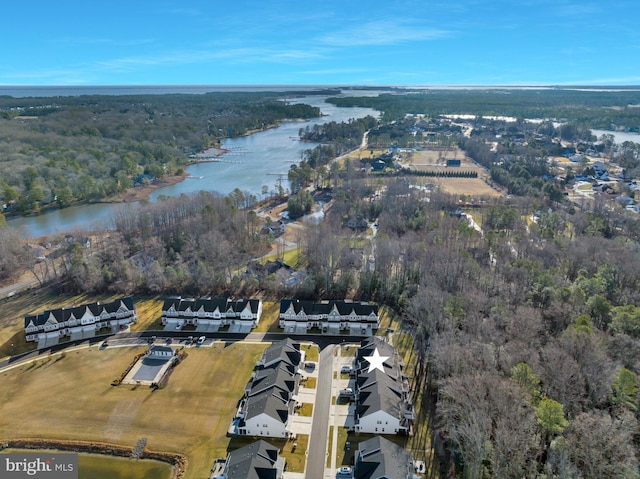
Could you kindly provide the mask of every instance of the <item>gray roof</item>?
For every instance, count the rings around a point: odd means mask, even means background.
[[[356,456],[356,461],[354,467],[354,479],[378,479],[382,478],[391,479],[403,479],[412,478],[414,470],[413,465],[413,459],[411,455],[408,451],[388,440],[380,436],[375,437],[360,443]]]
[[[165,299],[162,310],[164,312],[169,310],[172,306],[177,311],[185,311],[189,309],[193,312],[197,311],[201,309],[205,312],[214,312],[217,308],[221,314],[230,311],[239,315],[248,304],[252,314],[257,314],[259,308],[260,300],[256,299],[242,299],[234,300],[224,297],[208,297],[197,299],[183,299],[178,297]]]
[[[297,388],[299,380],[299,375],[293,373],[285,365],[281,363],[272,367],[258,370],[254,378],[247,384],[247,396],[252,396],[275,387],[280,390],[286,392],[289,396],[297,393]]]
[[[262,357],[262,363],[266,365],[284,361],[286,363],[297,367],[301,362],[300,344],[288,338],[286,338],[280,341],[275,342],[267,348],[265,350]]]
[[[359,315],[368,315],[372,313],[378,316],[378,306],[367,302],[356,302],[348,300],[328,300],[317,302],[293,299],[281,300],[280,307],[280,314],[285,313],[292,304],[296,314],[303,310],[308,315],[328,315],[335,307],[340,314],[344,316],[348,315],[353,311]]]
[[[406,408],[404,398],[402,391],[402,385],[398,381],[387,374],[375,369],[370,373],[362,374],[357,377],[356,383],[359,393],[358,402],[356,406],[356,413],[358,417],[363,417],[367,415],[381,410],[397,418],[402,418]]]
[[[281,477],[284,467],[284,459],[279,456],[279,449],[262,440],[253,443],[229,453],[226,464],[224,475],[228,479],[276,479]]]
[[[289,402],[287,393],[274,388],[261,393],[247,398],[244,408],[245,414],[245,421],[264,413],[285,424],[291,411],[293,406],[293,402]]]
[[[25,329],[32,321],[35,326],[40,326],[45,324],[51,316],[59,323],[67,321],[72,317],[79,319],[89,310],[93,316],[98,316],[104,312],[111,314],[115,314],[120,309],[133,316],[134,312],[133,301],[131,297],[126,297],[103,304],[96,302],[73,307],[48,310],[32,315],[25,316],[24,323]]]
[[[394,347],[378,338],[370,338],[363,341],[356,355],[356,362],[360,365],[360,369],[356,371],[356,388],[359,393],[355,412],[358,417],[363,417],[381,410],[402,420],[406,411],[410,409],[410,397],[407,392],[408,388],[398,360],[399,357]],[[372,355],[377,347],[379,355],[390,357],[383,363],[384,373],[377,368],[368,373],[368,361],[363,357]]]
[[[361,344],[356,354],[356,363],[359,363],[363,365],[368,365],[367,361],[362,359],[365,356],[372,356],[376,348],[377,348],[380,355],[389,357],[389,359],[385,361],[385,364],[399,366],[397,361],[399,358],[396,349],[390,344],[378,337],[370,337],[361,341]]]

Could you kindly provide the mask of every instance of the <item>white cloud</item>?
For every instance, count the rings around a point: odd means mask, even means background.
[[[326,45],[340,47],[378,45],[392,45],[400,43],[426,41],[452,36],[452,32],[445,30],[426,27],[421,27],[400,22],[392,21],[374,21],[354,28],[337,31],[328,34],[321,37],[320,41]]]

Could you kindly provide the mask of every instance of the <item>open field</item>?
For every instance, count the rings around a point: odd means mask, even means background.
[[[172,467],[168,464],[163,462],[143,459],[139,460],[134,460],[121,457],[81,453],[78,456],[78,475],[79,479],[98,479],[102,478],[115,479],[167,479],[171,477],[171,473]],[[0,454],[21,453],[34,453],[34,450],[18,449],[5,449]]]
[[[266,345],[248,345],[216,343],[212,348],[189,349],[187,358],[173,372],[166,388],[155,391],[145,387],[127,386],[111,387],[110,382],[124,371],[140,348],[109,348],[101,350],[96,347],[57,354],[0,374],[3,386],[0,390],[0,442],[7,438],[47,438],[105,442],[133,446],[140,437],[148,438],[147,448],[151,450],[180,452],[188,458],[187,478],[206,477],[215,458],[226,457],[230,444],[226,432],[256,361],[261,355]],[[46,412],[38,402],[30,399],[47,397]],[[231,372],[229,365],[235,365]]]
[[[117,297],[112,295],[89,296],[85,295],[62,295],[54,294],[49,288],[40,288],[30,292],[0,301],[0,358],[35,349],[37,343],[26,343],[24,329],[24,316],[46,310],[83,304],[98,301],[107,302]]]
[[[480,178],[428,178],[429,182],[439,185],[444,192],[456,195],[466,195],[476,197],[480,196],[495,197],[503,196],[502,193],[492,188]]]
[[[485,196],[493,197],[502,196],[500,192],[490,187],[486,182],[488,175],[487,171],[466,157],[463,151],[458,149],[448,149],[444,150],[424,150],[413,153],[410,158],[403,160],[403,164],[413,170],[427,172],[477,172],[478,178],[453,178],[433,177],[419,178],[425,182],[439,185],[444,192],[456,195]],[[446,167],[446,159],[458,159],[462,161],[460,167]]]

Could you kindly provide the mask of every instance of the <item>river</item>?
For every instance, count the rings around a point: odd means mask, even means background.
[[[289,101],[304,103],[320,107],[323,117],[306,122],[291,122],[283,123],[278,127],[243,137],[224,140],[222,146],[230,151],[215,162],[207,162],[190,165],[186,169],[191,177],[177,184],[155,190],[150,197],[151,201],[156,201],[160,195],[177,196],[203,190],[227,194],[237,188],[246,193],[253,194],[260,199],[263,186],[266,185],[270,191],[276,188],[280,177],[285,190],[288,186],[286,175],[291,165],[300,161],[302,151],[313,148],[316,144],[297,141],[299,128],[334,121],[339,122],[371,115],[378,116],[378,112],[367,108],[339,108],[325,102],[326,96],[308,96]],[[106,229],[111,228],[113,214],[118,208],[129,207],[131,204],[105,203],[72,206],[64,209],[52,210],[36,216],[13,218],[8,221],[9,226],[21,229],[25,237],[38,237],[77,230]],[[351,90],[344,93],[350,95],[376,95],[380,92]]]

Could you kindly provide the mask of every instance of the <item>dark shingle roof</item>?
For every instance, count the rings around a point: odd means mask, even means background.
[[[75,306],[68,308],[63,308],[52,310],[47,310],[37,314],[25,316],[24,324],[26,328],[32,321],[35,326],[39,326],[44,325],[52,316],[59,324],[70,319],[72,315],[79,320],[89,310],[93,316],[98,316],[104,311],[111,314],[115,313],[121,308],[133,313],[134,309],[132,297],[127,297],[103,304],[97,303],[92,303],[79,306]]]
[[[328,315],[334,308],[338,311],[340,315],[346,316],[353,312],[361,316],[372,314],[378,315],[378,306],[365,302],[356,302],[345,300],[328,300],[315,303],[311,301],[307,301],[294,299],[282,300],[280,304],[280,313],[283,314],[292,306],[296,314],[303,310],[307,315]]]
[[[296,367],[299,365],[302,358],[300,351],[300,344],[288,338],[286,338],[280,341],[275,342],[267,348],[265,350],[262,357],[262,363],[265,365],[274,364],[278,362],[284,362]]]
[[[208,312],[214,312],[217,308],[220,313],[225,313],[230,311],[237,314],[241,313],[248,305],[253,314],[257,314],[259,308],[260,300],[256,299],[244,299],[234,300],[223,297],[215,297],[213,298],[187,299],[177,298],[169,298],[165,299],[162,310],[164,312],[168,311],[172,306],[177,311],[185,311],[189,310],[193,312],[199,311]]]
[[[260,440],[229,453],[225,470],[224,475],[227,479],[276,479],[280,474],[284,466],[284,461],[280,458],[278,449],[265,441]]]
[[[290,412],[290,407],[286,393],[277,389],[272,389],[248,398],[247,399],[244,409],[246,413],[245,421],[264,413],[285,424]]]
[[[406,479],[413,476],[413,459],[410,453],[406,450],[386,439],[377,435],[376,437],[360,443],[356,456],[356,460],[354,468],[354,479],[378,479],[382,478],[391,479]]]

